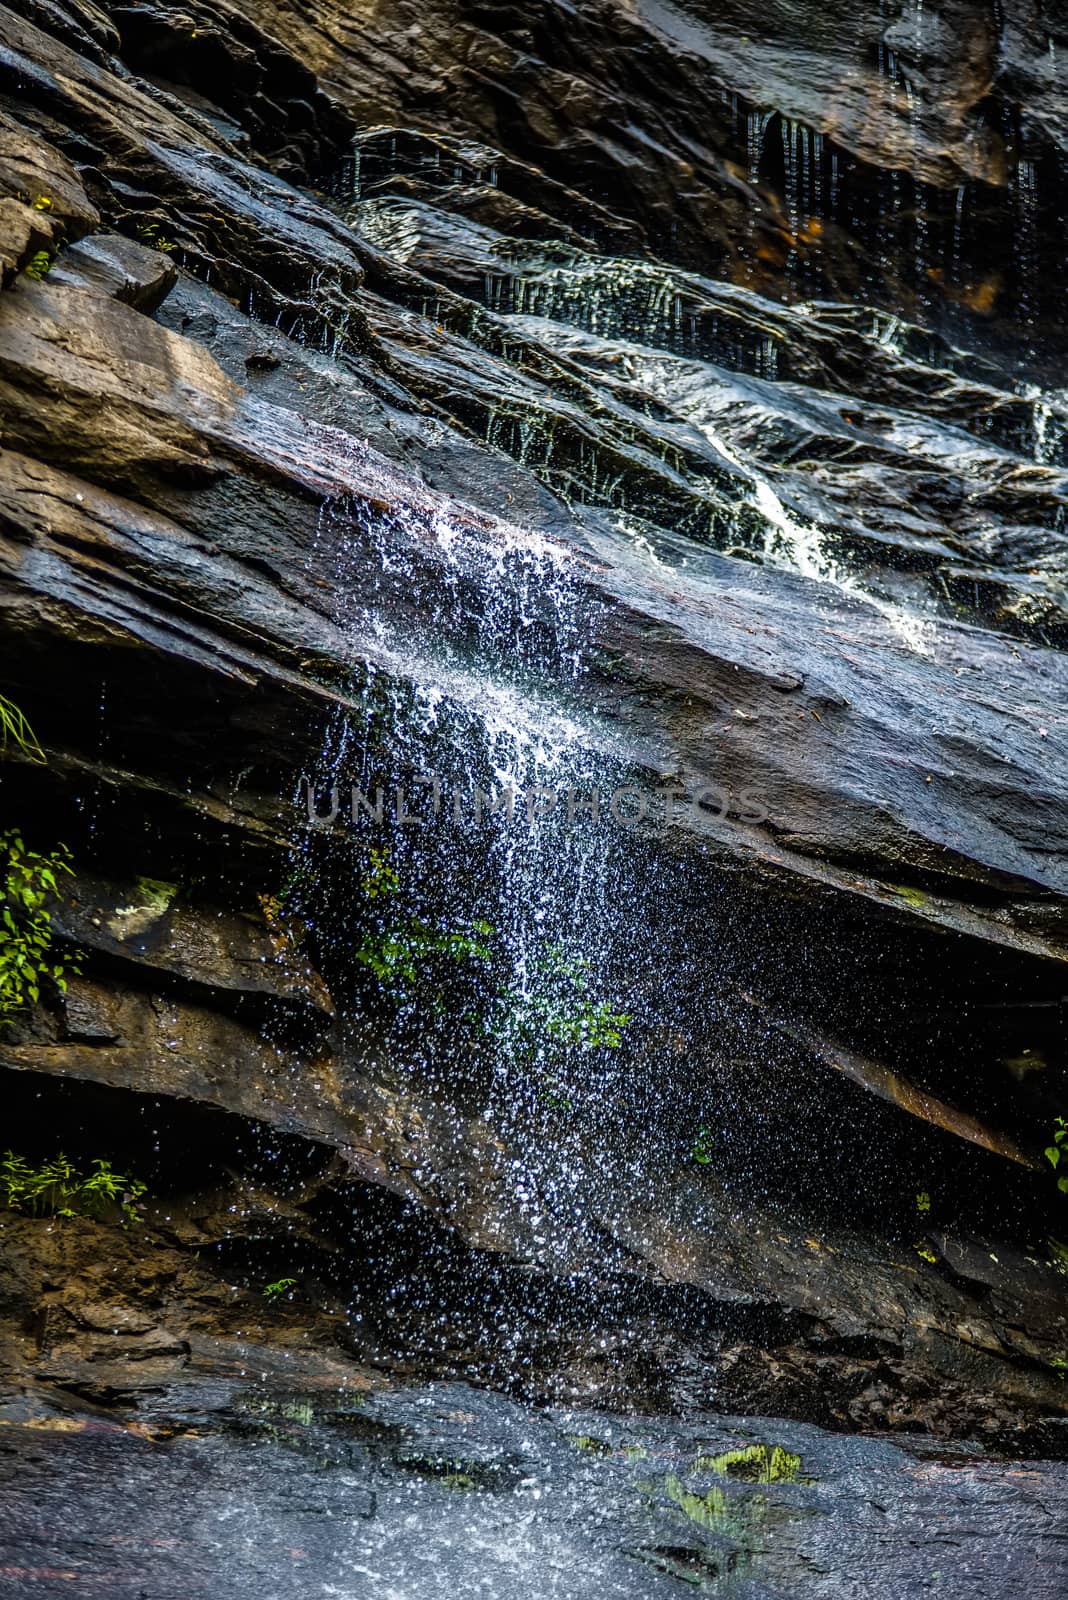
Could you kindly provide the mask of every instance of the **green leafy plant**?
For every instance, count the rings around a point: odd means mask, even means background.
[[[574,1107],[573,1089],[568,1080],[568,1067],[580,1056],[601,1050],[618,1049],[632,1016],[616,1009],[615,1002],[594,998],[590,963],[561,943],[554,943],[531,965],[523,988],[513,985],[499,989],[482,1015],[480,1029],[494,1051],[527,1071],[539,1098],[554,1111],[571,1111]]]
[[[1055,1130],[1052,1143],[1044,1150],[1045,1157],[1055,1170],[1059,1168],[1063,1157],[1068,1155],[1068,1120],[1059,1116],[1055,1121]],[[1068,1173],[1057,1177],[1057,1187],[1063,1193],[1068,1193]]]
[[[483,1044],[538,1069],[541,1090],[552,1103],[567,1108],[571,1103],[553,1070],[574,1052],[618,1048],[631,1016],[593,994],[590,963],[561,943],[551,944],[533,964],[522,987],[498,973],[504,953],[493,924],[479,918],[444,927],[412,907],[405,916],[400,905],[407,902],[406,886],[388,846],[372,845],[363,856],[358,883],[368,907],[367,922],[352,959],[374,979],[381,993],[393,1004],[409,1003],[431,1017],[449,1014],[467,1028],[473,1049]]]
[[[164,253],[171,253],[177,248],[176,244],[160,233],[158,224],[154,220],[137,225],[137,232],[142,241],[152,248]]]
[[[417,919],[412,919],[405,924],[366,934],[353,955],[356,962],[370,971],[385,991],[395,998],[402,996],[416,985],[429,966],[442,960],[454,963],[491,959],[492,953],[487,941],[495,932],[490,924],[480,921],[471,922],[466,929],[435,930]]]
[[[306,855],[294,850],[291,854],[291,864],[288,872],[275,892],[260,893],[257,898],[277,955],[281,958],[289,958],[302,947],[309,928],[299,909],[315,886],[315,875],[311,864]]]
[[[371,928],[365,932],[353,956],[357,964],[368,970],[391,999],[407,998],[423,979],[440,979],[445,968],[472,962],[490,962],[493,954],[490,943],[496,933],[490,923],[474,919],[457,928],[437,928],[416,915],[403,917],[376,905]],[[388,846],[370,846],[358,882],[367,902],[391,902],[401,892],[401,879]],[[432,1003],[441,999],[440,985],[429,984]]]
[[[61,1153],[37,1168],[12,1151],[8,1151],[0,1163],[0,1195],[8,1207],[35,1216],[49,1215],[67,1218],[77,1216],[103,1217],[112,1206],[119,1206],[125,1220],[136,1220],[136,1202],[147,1192],[145,1183],[114,1172],[108,1161],[94,1158],[91,1172],[87,1177]]]
[[[502,1042],[517,1054],[532,1059],[563,1052],[620,1048],[624,1029],[632,1022],[632,1015],[616,1010],[614,1002],[594,1000],[591,993],[591,970],[589,962],[557,942],[534,964],[530,986],[526,991],[510,990],[504,994],[505,1012],[498,1031]]]
[[[580,1434],[567,1436],[570,1443],[580,1450],[598,1457],[610,1457],[613,1453],[613,1447],[610,1443],[591,1435]]]
[[[691,1151],[692,1159],[700,1164],[705,1165],[711,1164],[713,1156],[710,1133],[708,1129],[702,1126],[698,1130],[693,1142]]]
[[[51,269],[53,258],[47,250],[41,250],[34,253],[27,262],[24,268],[24,275],[32,280],[37,281],[43,280]]]
[[[390,850],[386,847],[380,848],[373,846],[369,848],[367,865],[360,879],[360,886],[366,898],[373,900],[396,894],[400,887],[400,876],[392,864]]]
[[[930,1194],[926,1191],[918,1191],[915,1197],[916,1208],[918,1212],[922,1214],[929,1213],[931,1209],[931,1199]]]
[[[0,859],[6,874],[0,905],[0,1023],[8,1022],[29,1003],[39,1002],[42,985],[52,983],[61,993],[66,991],[68,973],[79,971],[79,952],[56,955],[52,949],[53,937],[49,902],[59,898],[59,875],[71,873],[69,849],[61,844],[49,855],[28,851],[19,833],[12,831],[0,836]]]
[[[285,1277],[263,1286],[262,1295],[264,1299],[272,1303],[286,1296],[296,1285],[298,1281],[295,1277]]]
[[[757,1443],[712,1455],[698,1454],[693,1469],[698,1472],[713,1472],[720,1476],[764,1484],[805,1481],[800,1478],[801,1457],[780,1446]]]
[[[0,695],[0,756],[6,755],[10,742],[35,764],[46,764],[47,759],[23,712],[17,705],[5,696]]]

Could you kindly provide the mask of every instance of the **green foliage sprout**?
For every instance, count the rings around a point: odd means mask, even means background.
[[[691,1154],[694,1161],[702,1165],[708,1165],[712,1163],[713,1157],[712,1141],[710,1131],[702,1125],[698,1130],[693,1142]]]
[[[763,1442],[725,1451],[715,1455],[699,1454],[695,1462],[695,1471],[702,1472],[711,1471],[720,1476],[765,1484],[781,1481],[794,1482],[800,1481],[801,1457],[778,1445],[769,1446]]]
[[[631,1014],[615,1010],[613,1002],[594,1000],[590,993],[590,963],[557,942],[534,964],[531,985],[527,991],[510,990],[505,994],[506,1013],[499,1031],[502,1040],[521,1056],[534,1059],[543,1054],[546,1042],[552,1051],[590,1051],[602,1048],[617,1049],[622,1045],[623,1030],[632,1022]]]
[[[47,759],[34,733],[21,709],[5,696],[0,695],[0,756],[6,755],[10,743],[35,764],[46,764]]]
[[[370,971],[387,993],[398,997],[416,984],[426,966],[436,958],[444,958],[449,961],[489,960],[492,953],[485,940],[494,933],[490,924],[480,921],[472,922],[466,930],[435,930],[415,918],[404,925],[365,935],[355,952],[355,960]]]
[[[379,927],[366,931],[354,953],[354,960],[372,974],[386,994],[395,1000],[405,998],[418,982],[443,962],[456,964],[493,959],[489,942],[496,931],[486,921],[474,920],[460,928],[438,929],[417,917],[391,918],[379,918]],[[389,849],[371,846],[359,883],[368,901],[388,901],[400,892],[401,882]]]
[[[160,234],[158,224],[152,220],[138,225],[137,232],[142,241],[152,248],[164,253],[171,253],[177,248],[176,244]]]
[[[280,1299],[296,1286],[298,1280],[294,1277],[285,1277],[267,1284],[262,1291],[262,1295],[265,1300],[272,1303]]]
[[[61,1153],[36,1169],[22,1157],[9,1150],[0,1163],[0,1196],[9,1208],[35,1216],[53,1216],[67,1218],[78,1216],[104,1217],[111,1206],[118,1206],[125,1220],[137,1220],[135,1204],[146,1192],[145,1183],[114,1172],[109,1162],[98,1158],[92,1161],[93,1170],[87,1177]]]
[[[1068,1277],[1068,1245],[1053,1237],[1047,1237],[1046,1243],[1049,1251],[1045,1264],[1061,1276]]]
[[[358,882],[370,909],[369,921],[352,959],[375,979],[381,991],[393,1004],[423,1000],[432,1015],[445,1013],[447,988],[481,968],[478,1002],[458,1012],[485,1043],[544,1074],[575,1053],[619,1048],[632,1015],[593,995],[590,962],[561,943],[551,944],[531,966],[522,985],[493,980],[503,954],[495,927],[485,920],[470,919],[458,925],[442,927],[413,914],[404,915],[395,904],[402,891],[401,878],[388,847],[370,847]],[[569,1106],[548,1080],[554,1103]]]
[[[1064,1156],[1068,1156],[1068,1120],[1059,1116],[1055,1121],[1055,1130],[1052,1143],[1044,1151],[1045,1156],[1055,1170],[1059,1167]],[[1060,1192],[1068,1194],[1068,1174],[1058,1176],[1057,1185]]]
[[[360,886],[367,899],[374,900],[386,897],[398,892],[400,885],[400,876],[391,863],[391,853],[387,847],[381,848],[372,846],[368,853],[368,864],[360,880]]]
[[[34,281],[41,281],[46,277],[51,268],[53,258],[47,250],[41,250],[34,253],[27,262],[23,270],[26,277]]]
[[[62,844],[48,855],[27,850],[19,833],[12,831],[0,836],[0,855],[6,875],[0,900],[0,1024],[9,1022],[29,1003],[38,1004],[43,983],[52,983],[62,993],[67,989],[67,974],[79,970],[79,953],[56,954],[51,950],[53,938],[49,902],[59,897],[59,875],[71,873],[69,849]]]

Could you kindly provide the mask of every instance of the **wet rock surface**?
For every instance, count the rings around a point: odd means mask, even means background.
[[[12,1595],[59,1595],[105,1583],[117,1600],[146,1594],[195,1600],[217,1593],[219,1555],[224,1552],[232,1595],[364,1595],[373,1589],[415,1597],[437,1595],[446,1581],[463,1593],[656,1596],[722,1588],[746,1597],[884,1595],[893,1600],[926,1592],[985,1598],[1023,1590],[1051,1598],[1064,1590],[1064,1475],[1049,1464],[992,1462],[976,1450],[947,1455],[927,1447],[828,1435],[815,1428],[706,1414],[686,1421],[626,1421],[587,1411],[531,1411],[459,1385],[387,1390],[375,1383],[337,1386],[326,1369],[312,1388],[291,1387],[275,1365],[244,1384],[225,1371],[201,1372],[117,1415],[37,1408],[13,1398],[0,1413],[0,1462],[11,1516],[1,1537],[5,1580]],[[119,1532],[113,1519],[116,1495],[128,1509]],[[260,1353],[249,1346],[244,1356],[253,1369]]]
[[[447,2],[392,11],[385,30],[377,6],[320,13],[315,24],[289,3],[270,5],[270,27],[316,69],[363,123],[386,124],[388,133],[443,133],[455,141],[439,171],[409,174],[413,194],[444,182],[468,189],[463,205],[497,227],[505,206],[494,192],[498,185],[521,207],[548,211],[603,247],[633,251],[634,236],[656,255],[756,288],[936,309],[940,315],[989,318],[1014,342],[1021,296],[1044,341],[1060,344],[1058,231],[1064,223],[1064,16],[1059,5],[955,0],[936,9],[913,3],[812,6],[788,0],[766,7],[685,0],[608,0],[578,9],[547,0],[520,15],[507,5],[460,6]],[[464,143],[474,144],[471,179],[462,169]],[[544,174],[559,186],[555,202],[546,204]]]
[[[15,1593],[209,1594],[225,1548],[233,1593],[439,1593],[446,1547],[489,1550],[507,1592],[650,1594],[730,1580],[746,1595],[870,1593],[873,1549],[883,1594],[1061,1592],[1055,1533],[1064,1472],[829,1438],[795,1425],[649,1421],[654,1413],[762,1412],[829,1427],[980,1439],[992,1450],[1065,1457],[1065,1214],[1041,1156],[1065,1099],[1064,985],[1068,786],[1065,401],[1036,352],[1053,350],[1064,266],[1048,253],[1060,207],[1059,33],[1040,7],[834,14],[611,4],[518,16],[502,6],[233,11],[54,4],[1,11],[0,682],[40,732],[48,765],[5,754],[3,822],[71,843],[77,868],[54,921],[83,970],[0,1037],[11,1139],[31,1155],[105,1156],[150,1186],[136,1221],[1,1217],[0,1354],[13,1399],[1,1437],[23,1535],[3,1567]],[[573,1081],[501,1078],[477,1046],[387,1023],[352,980],[368,844],[341,816],[311,827],[303,796],[440,773],[486,784],[518,769],[522,739],[560,790],[629,787],[656,797],[645,821],[576,838],[561,816],[514,823],[521,892],[592,947],[607,915],[622,932],[610,976],[642,1026],[640,1045]],[[452,910],[498,870],[471,829],[410,836],[386,823],[392,858]],[[764,1441],[801,1456],[813,1485],[696,1465]],[[314,1369],[323,1385],[378,1397],[322,1421],[301,1386]],[[134,1523],[120,1549],[102,1483],[121,1483]],[[390,1379],[472,1381],[475,1391],[376,1392]],[[907,1532],[936,1513],[956,1566]],[[646,1420],[560,1419],[544,1405],[646,1413]],[[80,1495],[85,1522],[63,1542],[60,1511]],[[298,915],[285,898],[301,875],[315,884]],[[262,1404],[240,1375],[271,1369]]]

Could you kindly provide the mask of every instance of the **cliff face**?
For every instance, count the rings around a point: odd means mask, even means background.
[[[594,5],[296,8],[65,5],[0,10],[0,578],[0,689],[29,715],[48,765],[6,752],[4,822],[73,850],[77,878],[53,919],[83,971],[0,1034],[12,1144],[43,1157],[59,1141],[143,1175],[153,1196],[139,1229],[3,1215],[7,1372],[113,1404],[219,1363],[239,1333],[277,1352],[309,1339],[325,1361],[469,1375],[537,1397],[758,1409],[841,1425],[971,1430],[1057,1453],[1065,1416],[1063,1208],[1041,1156],[1065,1100],[1062,1009],[1068,821],[1064,396],[1040,385],[1062,314],[1060,34],[1041,6],[873,7]],[[573,944],[629,1017],[626,1043],[588,1064],[522,1065],[462,1030],[471,996],[399,1014],[354,979],[386,852],[424,928],[492,926],[517,984],[536,963],[534,938]],[[514,833],[418,806],[428,774],[454,792],[522,790]],[[390,794],[378,832],[349,824],[348,798]],[[258,1286],[296,1277],[297,1300],[271,1311]],[[405,832],[394,799],[400,784],[424,825]]]
[[[399,126],[485,145],[498,162],[505,199],[479,198],[485,219],[496,222],[512,196],[576,227],[605,246],[641,244],[672,261],[754,288],[879,302],[896,311],[971,309],[993,317],[1000,332],[1061,350],[1058,234],[1064,223],[1066,20],[1055,4],[908,3],[813,6],[788,0],[768,6],[619,3],[612,0],[576,7],[548,2],[531,7],[435,5],[267,8],[256,20],[312,68],[361,125]],[[138,67],[196,85],[197,70],[181,12],[151,7],[126,28]],[[218,11],[219,34],[230,32],[229,12]]]

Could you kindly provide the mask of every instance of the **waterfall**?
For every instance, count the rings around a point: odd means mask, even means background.
[[[1068,438],[1068,390],[1046,390],[1035,384],[1021,384],[1020,393],[1032,408],[1033,459],[1043,466],[1064,465],[1065,443]]]
[[[1017,254],[1020,284],[1019,291],[1021,320],[1032,325],[1036,318],[1036,292],[1038,265],[1038,198],[1036,165],[1033,159],[1021,157],[1016,162],[1013,180],[1017,222]]]
[[[954,283],[959,283],[961,274],[961,263],[962,241],[966,186],[962,184],[956,189],[952,243],[951,278]]]
[[[493,448],[536,473],[571,505],[606,508],[619,528],[655,526],[669,519],[690,537],[729,550],[748,550],[875,606],[907,649],[923,654],[934,646],[927,615],[943,607],[949,597],[941,584],[869,577],[855,557],[843,559],[842,500],[818,487],[821,474],[762,460],[762,434],[750,435],[749,406],[766,413],[769,440],[791,416],[792,403],[778,386],[792,381],[796,362],[818,361],[820,326],[841,327],[842,309],[815,305],[788,312],[746,291],[638,258],[602,257],[569,247],[546,251],[478,228],[470,237],[491,318],[474,325],[475,337],[511,364],[557,375],[535,391],[523,380],[501,400],[498,385],[487,398],[483,436]],[[882,401],[882,378],[926,396],[938,361],[958,359],[895,315],[872,311],[850,325],[869,353],[855,377],[864,400],[843,398],[836,416],[865,428],[863,412]],[[424,227],[417,206],[375,203],[368,215],[375,237],[410,256]],[[1016,448],[1020,430],[1008,395],[994,392],[964,426]],[[756,395],[740,389],[737,440],[724,431],[720,410],[693,396],[713,395],[728,373],[752,375],[771,389]],[[784,125],[796,158],[792,188],[798,204],[814,185],[823,146]],[[924,423],[922,448],[940,463],[942,447]],[[900,439],[909,439],[916,424],[900,419]],[[729,488],[721,481],[724,463],[736,474]],[[462,256],[467,246],[456,234],[451,248]],[[845,523],[853,521],[846,496]]]
[[[751,186],[756,186],[760,180],[760,162],[763,146],[764,136],[773,114],[769,112],[751,110],[747,115],[747,135],[748,177]]]
[[[618,917],[622,900],[637,908],[643,891],[632,855],[633,818],[650,804],[641,791],[628,791],[603,734],[567,715],[567,685],[578,682],[599,621],[572,557],[551,542],[494,520],[472,528],[470,517],[441,502],[432,510],[400,509],[386,516],[334,501],[321,514],[317,555],[332,558],[355,659],[366,659],[369,640],[377,663],[358,688],[359,718],[340,712],[328,732],[312,782],[317,795],[356,793],[351,819],[342,803],[327,865],[306,854],[300,914],[313,925],[329,903],[332,948],[348,937],[356,946],[366,905],[336,889],[338,833],[344,860],[388,862],[390,896],[373,900],[372,913],[396,906],[439,941],[451,938],[489,973],[475,986],[463,1016],[425,1017],[413,1040],[414,1004],[404,1000],[392,1024],[392,1055],[451,1102],[460,1093],[501,1149],[492,1169],[500,1216],[543,1268],[565,1263],[612,1204],[610,1191],[590,1181],[588,1145],[621,1137],[634,1096],[625,1054],[610,1040],[631,1025],[636,995],[616,991],[636,925]],[[600,1048],[562,1049],[532,1031],[534,1027],[591,1028]],[[423,603],[406,633],[383,627],[399,591],[419,595]],[[428,1169],[420,1179],[446,1208],[453,1203],[446,1179]],[[463,1093],[450,1065],[460,1055],[470,1063]],[[317,822],[310,826],[306,849],[325,837]]]
[[[824,149],[824,135],[815,130],[812,135],[813,207],[817,216],[822,216],[822,192]]]
[[[784,161],[786,207],[792,241],[786,269],[790,271],[796,260],[797,251],[796,240],[801,225],[799,184],[800,170],[798,158],[798,147],[800,128],[791,118],[783,117],[781,121]]]

